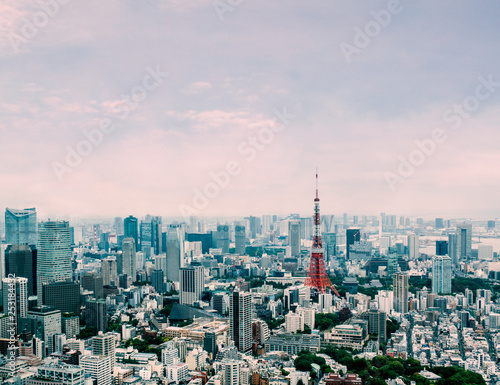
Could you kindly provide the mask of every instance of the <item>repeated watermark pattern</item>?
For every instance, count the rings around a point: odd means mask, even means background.
[[[386,8],[379,11],[372,10],[370,13],[373,18],[367,22],[362,29],[356,26],[354,29],[355,34],[353,38],[352,44],[344,41],[340,43],[339,47],[347,62],[351,63],[352,59],[352,55],[361,53],[363,49],[369,46],[372,41],[386,28],[388,27],[391,22],[394,15],[400,14],[403,10],[400,0],[390,0],[387,4]]]
[[[41,30],[45,28],[49,23],[49,21],[57,16],[61,10],[61,6],[68,4],[71,0],[41,0],[39,4],[40,9],[32,14],[32,16],[28,18],[26,17],[22,19],[22,27],[19,29],[19,33],[10,32],[8,37],[11,45],[15,53],[19,53],[23,45],[27,45],[29,41],[37,36]]]
[[[213,0],[213,5],[214,9],[220,20],[220,21],[224,21],[225,19],[225,14],[228,12],[232,12],[245,0]]]
[[[200,189],[197,188],[193,189],[193,196],[191,204],[181,204],[179,208],[181,215],[185,218],[198,214],[209,206],[210,201],[218,197],[222,190],[226,189],[233,178],[241,173],[243,169],[242,162],[236,159],[228,160],[223,169],[209,173],[209,181]],[[248,163],[254,161],[260,152],[264,151],[268,145],[272,142],[277,134],[284,131],[285,129],[296,116],[288,112],[286,106],[280,111],[276,108],[272,110],[275,117],[274,124],[261,128],[256,135],[251,135],[243,141],[237,146],[237,151],[244,159]]]
[[[81,165],[84,159],[91,155],[95,148],[101,145],[104,140],[105,135],[114,132],[116,128],[115,122],[110,118],[102,118],[96,127],[90,130],[82,130],[82,133],[85,138],[79,141],[74,147],[70,146],[66,146],[66,155],[64,161],[55,161],[51,162],[52,169],[59,181],[63,182],[65,174],[70,173],[77,167]],[[149,66],[145,67],[146,75],[143,76],[141,84],[132,87],[129,93],[120,95],[120,100],[116,102],[113,111],[119,120],[123,121],[138,107],[140,103],[146,100],[150,91],[154,90],[162,84],[168,76],[168,72],[163,72],[157,64],[155,70]]]
[[[442,118],[445,125],[433,129],[429,137],[425,139],[415,141],[416,148],[412,151],[406,157],[398,156],[399,164],[395,172],[387,171],[384,174],[385,179],[392,192],[395,192],[397,184],[412,176],[415,172],[416,168],[424,164],[427,158],[433,155],[440,144],[443,144],[448,138],[447,129],[456,130],[460,128],[465,120],[471,117],[473,113],[478,110],[482,102],[488,99],[495,92],[496,88],[500,87],[500,82],[494,81],[491,74],[486,78],[481,75],[478,79],[478,83],[475,88],[474,93],[464,98],[462,102],[453,104],[452,107],[444,111]]]

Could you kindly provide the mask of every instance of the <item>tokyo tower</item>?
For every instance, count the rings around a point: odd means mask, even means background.
[[[321,226],[319,201],[320,202],[318,191],[318,174],[316,170],[316,196],[314,200],[315,204],[314,213],[314,228],[313,243],[311,253],[309,269],[307,277],[304,283],[307,286],[316,288],[319,293],[325,293],[328,286],[336,295],[340,297],[339,293],[331,282],[326,272],[326,270],[323,253],[321,233],[320,224]]]

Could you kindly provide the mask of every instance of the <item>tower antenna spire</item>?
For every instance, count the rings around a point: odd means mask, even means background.
[[[318,170],[316,166],[316,199],[319,199],[318,186]]]

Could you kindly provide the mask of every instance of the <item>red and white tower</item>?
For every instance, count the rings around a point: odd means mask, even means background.
[[[321,233],[321,228],[320,230],[321,223],[319,202],[320,202],[318,191],[318,174],[316,171],[316,196],[314,200],[315,204],[314,215],[314,228],[313,243],[311,253],[309,269],[307,277],[304,283],[307,286],[316,288],[319,293],[325,293],[328,286],[336,295],[340,297],[339,293],[331,282],[327,274],[324,260]]]

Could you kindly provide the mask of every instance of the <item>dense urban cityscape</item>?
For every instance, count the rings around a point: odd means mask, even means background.
[[[0,0],[0,385],[500,385],[500,54],[499,1],[325,0]]]
[[[83,219],[74,224],[67,221],[38,220],[36,209],[5,209],[5,237],[1,247],[3,312],[0,318],[0,374],[4,384],[126,385],[172,384],[208,385],[452,384],[500,384],[500,268],[497,220],[425,219],[382,213],[378,216],[321,215],[319,194],[317,186],[313,216],[293,214],[285,216],[269,215],[231,219],[191,217],[184,221],[147,215],[142,219],[132,216],[93,223]]]

